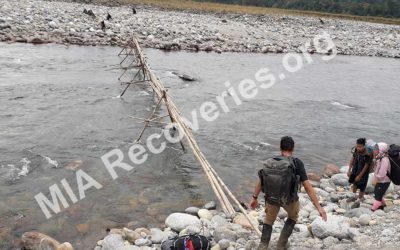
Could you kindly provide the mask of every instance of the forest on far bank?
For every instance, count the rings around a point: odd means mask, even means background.
[[[391,18],[400,18],[400,0],[194,0],[200,2],[213,2],[229,4],[233,4],[255,6],[269,7],[289,9],[305,10],[314,11],[318,11],[341,14],[347,14],[363,16],[375,16]]]

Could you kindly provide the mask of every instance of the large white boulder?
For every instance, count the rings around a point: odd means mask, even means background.
[[[173,213],[166,218],[165,224],[173,230],[177,232],[179,232],[189,226],[201,226],[201,223],[199,218],[195,216],[183,213]]]
[[[329,215],[327,220],[326,222],[321,219],[323,218],[318,217],[315,219],[311,225],[311,227],[313,235],[320,239],[324,239],[331,236],[340,239],[346,239],[350,238],[349,233],[350,226],[348,221],[347,218],[340,216],[333,215]]]

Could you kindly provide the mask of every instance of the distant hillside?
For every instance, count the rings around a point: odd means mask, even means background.
[[[400,0],[194,0],[200,2],[214,2],[230,4],[248,5],[257,6],[304,10],[320,11],[333,13],[348,14],[364,16],[377,16],[393,18],[400,18]]]

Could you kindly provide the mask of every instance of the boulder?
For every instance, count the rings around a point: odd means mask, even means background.
[[[251,229],[252,227],[252,226],[244,214],[240,213],[234,217],[233,222],[234,223],[242,226],[242,227]],[[250,215],[248,215],[248,216],[251,221],[253,225],[258,225],[258,219]]]
[[[209,210],[205,209],[200,209],[198,212],[198,216],[203,219],[210,220],[212,219],[213,215]]]
[[[189,208],[185,209],[185,213],[192,215],[198,216],[197,215],[200,209],[196,207],[187,207]]]
[[[140,233],[134,231],[127,228],[123,228],[121,233],[124,239],[132,243],[133,243],[138,239],[142,238],[140,234]]]
[[[346,217],[351,218],[355,217],[359,218],[360,216],[364,214],[371,215],[373,212],[369,209],[361,207],[359,208],[355,208],[348,211],[343,215]]]
[[[323,175],[326,177],[330,177],[336,174],[339,174],[340,172],[340,171],[339,167],[333,164],[329,164],[324,168]]]
[[[219,241],[225,239],[234,242],[236,242],[237,238],[236,232],[232,230],[227,228],[228,227],[218,227],[220,228],[215,229],[213,236],[214,236],[214,241],[219,242]]]
[[[370,221],[372,220],[370,215],[368,214],[362,214],[359,218],[359,222],[362,226],[366,226],[369,225]]]
[[[225,226],[229,224],[229,222],[223,217],[219,215],[215,215],[211,220],[211,224],[210,227],[215,229],[216,228]]]
[[[338,186],[348,186],[351,184],[348,182],[348,178],[347,174],[343,174],[339,173],[340,174],[336,174],[331,177],[330,181],[334,184]]]
[[[319,175],[315,173],[309,172],[311,173],[307,173],[308,178],[310,181],[314,181],[318,182],[320,181],[322,177]]]
[[[325,198],[329,197],[329,193],[328,192],[323,190],[319,188],[314,188],[315,191],[317,195]]]
[[[188,226],[192,225],[197,226],[195,225],[200,226],[201,224],[200,219],[195,216],[187,214],[181,213],[173,213],[166,218],[165,224],[173,230],[177,232],[179,232],[186,228]]]
[[[102,250],[112,250],[119,249],[124,247],[124,241],[122,235],[118,234],[110,234],[104,238],[102,245]]]
[[[323,221],[320,217],[318,217],[312,222],[311,227],[313,235],[320,239],[324,239],[329,237],[330,236],[340,239],[344,239],[349,238],[349,234],[348,231],[350,227],[349,223],[348,222],[345,217],[333,215],[329,215],[327,222]]]

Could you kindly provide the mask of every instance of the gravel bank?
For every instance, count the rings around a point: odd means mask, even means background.
[[[275,15],[263,16],[228,14],[196,13],[163,10],[144,6],[138,6],[136,16],[128,6],[121,6],[113,7],[67,2],[52,2],[36,0],[30,0],[10,1],[0,0],[0,41],[12,42],[51,43],[90,45],[124,45],[132,32],[136,34],[144,47],[148,47],[169,50],[181,50],[227,52],[281,53],[290,52],[300,52],[299,48],[316,36],[324,31],[328,32],[337,46],[338,54],[351,55],[392,57],[400,58],[400,26],[334,19],[325,19],[323,24],[316,18]],[[106,29],[101,31],[100,22],[106,19],[108,11],[113,19],[105,21]],[[84,8],[91,9],[97,17],[92,17],[83,13]]]
[[[327,249],[332,250],[355,249],[378,249],[385,250],[398,249],[397,245],[400,239],[400,187],[391,185],[385,197],[387,205],[384,209],[373,212],[370,209],[373,203],[371,177],[366,192],[365,200],[361,202],[351,202],[346,199],[352,196],[346,174],[348,167],[339,168],[332,165],[326,169],[324,179],[314,175],[310,175],[320,203],[328,213],[328,221],[324,223],[303,189],[299,195],[301,206],[299,218],[289,242],[289,250]],[[165,220],[165,228],[136,228],[128,224],[125,228],[117,229],[111,229],[106,237],[93,244],[94,250],[160,250],[162,241],[171,237],[196,233],[203,235],[211,241],[212,250],[257,250],[260,238],[250,230],[250,225],[242,213],[237,213],[232,216],[228,216],[219,210],[216,202],[210,202],[201,207],[190,207],[185,210],[172,213]],[[271,250],[275,246],[287,214],[282,208],[275,223],[271,243]],[[248,210],[248,214],[253,221],[260,224],[260,230],[265,215],[264,206],[260,205],[255,211]],[[83,229],[87,228],[84,224],[79,226]],[[262,199],[259,204],[263,204]]]

